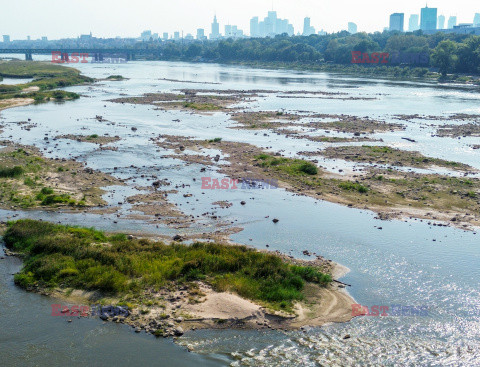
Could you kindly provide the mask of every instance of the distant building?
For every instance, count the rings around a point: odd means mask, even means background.
[[[178,41],[179,39],[180,41],[180,32],[176,31],[175,33],[174,31],[174,40]]]
[[[457,24],[457,17],[455,16],[450,16],[448,22],[448,29],[453,29]]]
[[[166,32],[164,32],[163,35],[163,40],[166,41],[169,39],[169,34]]]
[[[192,34],[188,33],[185,37],[185,40],[188,41],[192,41],[194,40],[194,36]]]
[[[394,13],[390,15],[390,23],[389,30],[392,31],[396,31],[403,32],[404,30],[404,13]]]
[[[311,21],[309,17],[305,17],[304,20],[303,36],[309,36],[313,34],[315,34],[315,28],[311,26]]]
[[[87,42],[92,40],[93,38],[91,31],[90,34],[84,35],[80,35],[80,37],[79,37],[81,41]]]
[[[425,34],[433,34],[437,32],[440,32],[448,34],[452,34],[473,35],[480,35],[480,27],[474,27],[472,23],[462,23],[464,24],[455,25],[452,29],[434,30],[429,31],[425,31]]]
[[[204,29],[197,29],[197,40],[201,40],[202,41],[207,39],[206,35],[205,37],[205,33]]]
[[[441,15],[439,16],[438,17],[438,29],[444,29],[445,27],[445,16]]]
[[[48,42],[48,38],[46,36],[42,36],[41,39],[41,40],[46,42],[47,40]]]
[[[267,17],[263,21],[259,21],[259,18],[257,17],[252,18],[250,22],[250,35],[253,37],[273,37],[285,33],[291,36],[294,34],[294,29],[287,19],[281,19],[277,17],[276,11],[269,11]]]
[[[348,32],[351,34],[356,34],[358,29],[356,24],[352,22],[349,22],[348,25]]]
[[[250,21],[250,36],[253,37],[258,37],[260,36],[259,29],[259,18],[257,17],[253,17]]]
[[[480,27],[480,13],[476,13],[474,17],[473,23],[474,25],[474,27]]]
[[[408,30],[411,32],[418,30],[419,30],[419,15],[417,14],[411,14],[409,20],[409,26]]]
[[[220,38],[219,25],[218,21],[217,23],[217,18],[215,14],[214,19],[211,25],[211,30],[210,39],[214,40]]]
[[[427,7],[421,9],[421,14],[420,29],[425,31],[426,30],[436,30],[437,28],[437,8],[428,8],[428,6],[425,6]]]
[[[147,30],[142,32],[140,37],[142,41],[149,41],[151,39],[152,35],[152,34],[151,30]]]
[[[6,43],[10,43],[10,36],[8,35],[3,35],[3,42]]]
[[[31,39],[31,37],[29,36],[27,36],[27,40],[30,41]]]
[[[318,35],[323,36],[327,34],[327,32],[322,29],[321,31],[318,31]]]

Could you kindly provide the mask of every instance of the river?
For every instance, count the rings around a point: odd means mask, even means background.
[[[6,366],[116,365],[201,366],[248,365],[255,366],[382,365],[467,366],[480,365],[480,235],[475,232],[440,226],[420,220],[379,221],[371,211],[350,208],[297,195],[281,190],[203,190],[191,180],[199,177],[199,166],[172,159],[163,159],[149,138],[163,133],[209,139],[217,137],[271,147],[293,157],[297,151],[318,149],[329,144],[285,137],[267,132],[228,129],[233,123],[226,114],[219,112],[209,116],[176,111],[160,112],[151,106],[110,103],[107,99],[150,92],[166,92],[181,88],[271,90],[239,106],[251,110],[279,110],[369,116],[392,122],[397,114],[446,115],[455,113],[480,114],[478,89],[462,86],[442,86],[429,83],[364,79],[331,74],[255,69],[223,65],[138,61],[124,64],[75,64],[85,75],[97,78],[118,74],[130,79],[123,81],[101,81],[92,85],[67,88],[83,95],[79,100],[60,104],[50,103],[5,110],[0,115],[4,138],[39,147],[49,157],[75,157],[89,166],[125,178],[130,176],[131,187],[110,189],[104,197],[112,204],[135,193],[134,185],[148,184],[140,175],[154,173],[175,183],[188,183],[178,194],[169,196],[185,213],[194,215],[210,210],[212,201],[225,200],[237,203],[244,199],[248,205],[219,209],[219,215],[245,230],[231,236],[234,241],[291,254],[301,258],[305,249],[347,266],[351,271],[341,280],[352,285],[348,290],[358,303],[369,306],[380,305],[424,306],[428,309],[427,316],[358,317],[350,322],[294,332],[219,330],[190,332],[176,342],[136,333],[131,328],[94,319],[74,319],[70,324],[64,318],[50,316],[53,299],[24,291],[14,286],[12,274],[19,270],[21,261],[10,257],[0,260],[0,362]],[[456,139],[433,137],[434,127],[446,121],[418,120],[406,122],[406,131],[375,134],[391,146],[418,151],[429,156],[462,162],[480,169],[480,151],[470,148],[479,138]],[[125,219],[115,224],[109,215],[51,213],[38,211],[16,212],[1,210],[1,218],[29,217],[128,232],[176,234],[173,229]],[[43,139],[45,134],[106,134],[121,136],[117,151],[100,151],[92,144],[61,140],[49,144]],[[277,97],[280,91],[318,91],[347,93],[352,96],[373,98],[353,100]],[[208,221],[191,227],[190,231],[214,231],[214,225]],[[27,132],[15,123],[29,119],[36,126]],[[345,167],[340,161],[321,163],[334,169]],[[100,124],[95,118],[96,114],[116,124]],[[280,218],[276,226],[265,216]],[[143,168],[134,172],[130,168],[131,163]],[[416,144],[403,140],[406,136],[415,138]],[[183,197],[184,193],[191,193],[196,201]]]

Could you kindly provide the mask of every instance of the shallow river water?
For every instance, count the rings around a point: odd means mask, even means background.
[[[184,135],[202,139],[220,138],[250,143],[292,156],[300,151],[323,148],[329,144],[288,138],[267,132],[228,129],[233,123],[226,114],[201,115],[175,111],[157,111],[151,106],[110,103],[106,100],[125,94],[134,95],[186,88],[217,89],[272,90],[240,105],[244,109],[300,111],[375,117],[390,122],[406,123],[406,131],[377,134],[387,144],[404,149],[417,150],[429,156],[459,161],[480,169],[480,151],[471,148],[479,139],[469,138],[456,139],[433,137],[435,126],[446,122],[419,119],[409,122],[394,120],[396,114],[445,115],[456,113],[480,114],[480,94],[473,88],[398,81],[369,80],[321,73],[264,70],[218,65],[137,61],[121,65],[75,64],[85,75],[101,78],[118,73],[130,79],[121,82],[103,81],[92,85],[68,88],[83,95],[79,100],[62,104],[40,104],[2,111],[0,117],[4,132],[0,137],[39,147],[49,157],[74,157],[92,167],[130,180],[127,188],[107,188],[106,198],[112,205],[135,193],[134,185],[149,185],[140,174],[155,174],[172,182],[185,185],[177,194],[168,196],[187,214],[197,215],[211,209],[213,201],[227,200],[235,204],[227,209],[216,209],[221,217],[245,229],[230,237],[237,242],[283,252],[300,258],[305,249],[347,266],[351,271],[341,280],[352,285],[348,290],[358,303],[368,306],[395,305],[425,307],[428,315],[415,316],[359,317],[350,322],[294,332],[225,330],[191,332],[180,338],[177,344],[142,333],[136,335],[131,328],[92,319],[75,319],[70,324],[63,318],[50,316],[52,298],[24,292],[13,285],[13,274],[19,270],[21,261],[8,257],[0,261],[0,364],[7,366],[86,366],[144,366],[239,365],[265,366],[432,365],[471,366],[480,364],[480,234],[417,220],[380,222],[370,211],[348,208],[279,190],[200,190],[200,166],[186,164],[179,160],[161,158],[162,153],[149,139],[160,134]],[[134,233],[176,234],[173,228],[124,219],[114,225],[112,216],[83,213],[16,212],[1,210],[1,219],[29,217]],[[106,134],[121,136],[117,151],[99,151],[94,144],[63,140],[47,143],[43,137],[65,134]],[[320,91],[375,98],[371,100],[350,100],[302,98],[300,91]],[[216,229],[213,221],[205,219],[182,232],[208,232]],[[342,161],[320,163],[335,170],[347,167]],[[17,122],[29,119],[35,126],[29,131],[22,130]],[[282,91],[299,91],[298,98],[278,98]],[[96,114],[116,125],[97,122]],[[222,177],[218,172],[208,169],[206,175]],[[401,137],[415,137],[416,143],[407,142]],[[270,220],[274,216],[281,221],[276,225]],[[194,194],[189,199],[182,196],[186,193]],[[142,168],[132,171],[131,164]],[[238,205],[244,199],[248,205]]]

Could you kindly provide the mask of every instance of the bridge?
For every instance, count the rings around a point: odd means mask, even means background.
[[[63,61],[68,62],[73,53],[78,57],[93,57],[95,61],[102,61],[105,54],[106,55],[123,55],[129,61],[135,60],[136,55],[148,56],[146,55],[158,57],[162,55],[161,49],[139,49],[117,48],[107,49],[109,48],[72,48],[48,49],[23,48],[13,49],[0,49],[0,54],[25,54],[25,60],[33,60],[33,54],[42,55],[52,55],[53,60],[53,55]]]

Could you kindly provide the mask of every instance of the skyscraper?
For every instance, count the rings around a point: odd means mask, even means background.
[[[409,29],[407,29],[411,32],[415,31],[419,29],[419,15],[417,14],[412,14],[409,19]]]
[[[453,29],[457,24],[457,17],[455,16],[450,16],[448,22],[448,29]]]
[[[444,29],[445,27],[445,16],[441,15],[439,16],[438,17],[438,29]]]
[[[273,37],[280,34],[286,33],[291,36],[294,34],[294,29],[287,19],[281,19],[277,17],[277,13],[274,11],[269,11],[267,17],[265,17],[263,21],[259,21],[259,17],[255,17],[250,20],[250,37]]]
[[[304,23],[303,36],[308,36],[315,33],[315,30],[313,26],[312,28],[310,21],[311,21],[309,17],[305,17],[307,18],[304,18]]]
[[[250,21],[250,36],[253,37],[258,37],[260,36],[259,29],[259,18],[257,17],[253,17]]]
[[[349,22],[348,25],[348,31],[350,34],[354,34],[357,33],[357,25],[355,23],[351,22]]]
[[[420,29],[423,30],[436,30],[437,28],[437,8],[428,8],[428,6],[425,6],[427,7],[421,9],[421,14]]]
[[[196,35],[197,40],[201,40],[202,41],[206,39],[205,34],[205,33],[204,29],[200,29],[202,28],[198,29],[197,30],[197,37]]]
[[[474,17],[473,23],[474,25],[474,27],[480,27],[480,13],[476,13]]]
[[[219,24],[217,21],[216,15],[215,14],[214,19],[211,25],[211,30],[210,39],[214,40],[220,38],[219,25]]]
[[[230,25],[225,25],[224,29],[225,31],[225,37],[232,37],[232,26]]]
[[[3,35],[3,42],[5,43],[9,43],[10,41],[10,36],[8,35]]]
[[[390,25],[389,30],[392,31],[396,31],[403,32],[404,28],[404,13],[395,13],[390,15]]]

